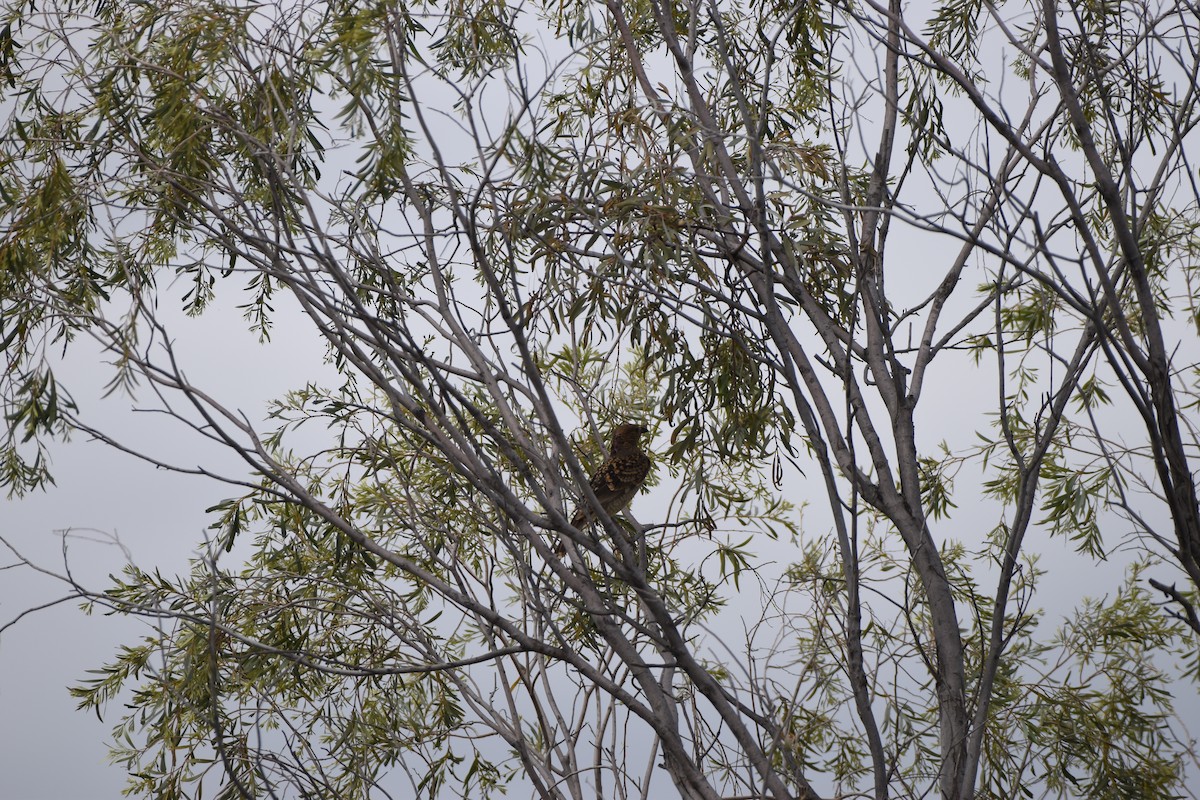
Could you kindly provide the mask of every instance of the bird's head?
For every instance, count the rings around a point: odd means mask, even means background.
[[[648,428],[642,424],[628,423],[624,423],[614,427],[613,434],[613,450],[617,450],[636,447],[641,436],[649,432]]]

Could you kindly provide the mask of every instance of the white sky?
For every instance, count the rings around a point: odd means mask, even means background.
[[[212,479],[164,471],[78,435],[52,448],[56,488],[18,500],[0,499],[0,518],[4,535],[27,556],[51,570],[62,572],[62,531],[75,530],[68,538],[71,570],[78,581],[92,589],[107,588],[109,574],[118,573],[126,560],[120,548],[103,540],[116,536],[142,568],[159,568],[166,574],[184,573],[210,522],[203,510],[236,492]],[[87,679],[87,671],[107,662],[120,644],[132,642],[146,627],[146,621],[117,617],[85,616],[74,601],[28,617],[0,635],[0,796],[7,800],[60,800],[71,797],[119,797],[125,778],[123,768],[107,765],[107,738],[123,709],[112,703],[102,724],[93,713],[80,713],[66,687]],[[255,421],[263,417],[268,400],[308,381],[320,381],[333,373],[321,359],[324,350],[302,318],[283,301],[277,338],[267,346],[259,343],[234,307],[241,299],[228,293],[205,316],[195,319],[167,311],[188,375]],[[62,365],[61,372],[75,390],[79,408],[101,428],[182,465],[225,464],[230,475],[246,476],[243,465],[211,447],[197,449],[197,436],[159,414],[137,413],[127,395],[101,396],[111,371],[86,341]],[[0,571],[0,626],[24,609],[65,596],[66,586],[22,568]],[[12,563],[11,553],[0,553],[0,566]]]
[[[51,569],[62,569],[61,533],[70,529],[70,565],[78,581],[100,590],[125,561],[121,550],[101,538],[116,535],[138,565],[172,574],[183,571],[209,524],[203,510],[235,491],[214,481],[162,471],[78,436],[75,441],[52,448],[57,488],[16,501],[0,499],[0,530],[31,559]],[[147,623],[123,618],[85,617],[73,602],[29,616],[0,635],[0,797],[4,800],[60,800],[71,797],[117,798],[125,782],[123,769],[107,764],[107,735],[123,709],[112,706],[104,722],[77,710],[65,687],[87,678],[87,671],[109,660],[118,646],[134,639]],[[280,298],[272,343],[260,345],[234,308],[243,298],[220,291],[217,304],[197,320],[164,309],[190,378],[254,420],[262,419],[268,400],[310,381],[332,382],[332,372],[322,359],[324,350],[307,321]],[[127,396],[100,397],[111,371],[86,344],[73,350],[62,369],[86,417],[118,437],[181,464],[226,463],[231,474],[245,474],[225,453],[199,448],[195,435],[161,416],[134,412]],[[964,441],[986,424],[974,411],[992,403],[994,368],[986,363],[978,372],[965,372],[965,359],[934,364],[918,426],[928,450],[942,438]],[[1119,585],[1123,571],[1120,559],[1099,566],[1073,554],[1064,540],[1050,541],[1035,530],[1027,546],[1046,555],[1045,565],[1072,575],[1072,580],[1049,580],[1037,603],[1065,614],[1081,597],[1108,594]],[[23,610],[62,597],[66,587],[21,568],[0,571],[0,626]],[[971,541],[994,525],[996,519],[962,502],[954,522],[938,532]],[[805,521],[814,537],[828,533],[827,514],[815,471],[810,471],[811,497],[812,507]],[[638,517],[646,522],[666,496],[640,498]],[[792,554],[785,542],[769,547],[769,555],[784,562]],[[890,261],[896,262],[905,237],[896,230],[890,245]],[[1138,419],[1129,419],[1129,439],[1144,437]],[[938,262],[925,248],[919,266]],[[959,486],[965,490],[975,477],[964,473]],[[9,554],[0,552],[0,568],[12,562]]]

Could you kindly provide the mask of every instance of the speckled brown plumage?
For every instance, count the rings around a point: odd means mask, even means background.
[[[589,483],[601,507],[610,515],[614,515],[627,506],[642,487],[651,467],[650,458],[640,449],[639,438],[648,431],[643,425],[623,424],[615,427],[609,457],[591,477]],[[575,509],[571,522],[577,527],[587,524],[596,518],[595,509],[585,502]]]

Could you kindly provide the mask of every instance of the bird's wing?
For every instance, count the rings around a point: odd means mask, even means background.
[[[590,485],[601,505],[611,513],[619,510],[619,506],[610,508],[610,503],[622,498],[627,502],[641,485],[648,473],[650,466],[649,460],[643,453],[636,453],[609,459],[591,478]]]
[[[589,484],[601,508],[610,514],[615,514],[628,504],[640,488],[648,473],[651,465],[648,456],[638,451],[610,458],[590,477]],[[595,517],[595,511],[589,504],[581,502],[576,508],[571,520],[573,525],[578,526]]]

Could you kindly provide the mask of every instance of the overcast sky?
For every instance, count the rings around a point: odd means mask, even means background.
[[[164,471],[78,435],[52,449],[56,487],[18,500],[0,499],[3,535],[26,556],[52,571],[63,572],[62,535],[66,530],[70,566],[75,579],[94,590],[108,587],[107,575],[120,572],[126,556],[110,539],[116,536],[138,566],[171,574],[186,571],[210,521],[203,511],[235,491],[212,479]],[[0,635],[0,800],[62,800],[73,797],[119,798],[125,779],[123,769],[107,764],[108,734],[124,709],[113,703],[102,723],[93,713],[79,712],[66,687],[87,679],[87,671],[105,664],[120,645],[133,642],[148,626],[145,620],[82,614],[76,600],[27,616]],[[199,320],[166,311],[189,376],[256,421],[263,418],[268,400],[308,381],[320,382],[333,373],[322,361],[323,349],[304,320],[283,302],[273,342],[262,346],[234,308],[240,299],[229,293]],[[80,342],[57,371],[73,389],[81,411],[101,428],[180,465],[219,464],[231,475],[246,476],[242,466],[223,452],[201,445],[195,434],[161,415],[139,412],[127,395],[102,396],[112,370],[88,342]],[[68,591],[62,583],[22,567],[0,571],[0,626],[10,621],[25,609],[62,598]],[[8,551],[0,555],[0,567],[14,562]]]
[[[75,578],[90,588],[103,589],[125,561],[124,547],[136,565],[170,574],[185,571],[210,522],[203,510],[235,491],[209,479],[165,472],[79,436],[52,449],[57,488],[19,500],[0,499],[0,532],[26,555],[49,570],[63,571],[62,534],[68,531],[69,563]],[[62,800],[74,797],[117,798],[126,780],[122,770],[107,763],[108,733],[123,711],[119,704],[110,708],[104,721],[77,711],[66,687],[87,679],[87,671],[106,662],[121,644],[133,642],[148,623],[142,620],[83,615],[74,601],[27,616],[0,635],[0,800]],[[280,299],[272,343],[260,345],[235,308],[242,298],[226,292],[208,313],[196,320],[163,308],[191,379],[252,420],[262,420],[268,400],[310,381],[332,383],[331,370],[322,360],[324,350],[307,321]],[[101,398],[112,370],[97,352],[82,342],[59,369],[87,418],[118,438],[181,465],[220,463],[233,475],[243,476],[242,466],[214,448],[202,446],[195,434],[161,415],[139,413],[125,394]],[[920,429],[929,448],[943,437],[964,442],[986,424],[974,411],[994,402],[992,367],[952,374],[968,360],[937,363],[930,374],[930,394],[922,401]],[[1064,615],[1083,597],[1111,594],[1122,579],[1123,560],[1097,565],[1072,553],[1068,543],[1034,532],[1028,548],[1045,554],[1048,568],[1067,566],[1068,580],[1048,579],[1036,603]],[[0,571],[0,626],[25,610],[63,597],[67,588],[53,579],[22,567]],[[938,526],[938,535],[974,540],[995,523],[994,516],[961,497],[954,523]],[[829,529],[821,493],[814,488],[812,510],[805,520],[812,535],[825,536]],[[893,255],[919,246],[923,263],[940,263],[927,244],[907,244],[899,231],[891,245]],[[638,500],[639,518],[651,520],[667,498],[647,496]],[[1129,419],[1130,440],[1144,436],[1138,420]],[[790,552],[784,542],[774,548],[775,557],[786,560]],[[14,563],[10,553],[0,553],[0,568]],[[1196,706],[1195,691],[1189,688],[1182,700]],[[960,483],[964,489],[975,481],[965,474]],[[947,253],[958,248],[948,240]]]
[[[185,571],[206,531],[206,508],[235,492],[213,480],[159,470],[97,442],[78,437],[53,449],[57,488],[16,501],[1,500],[4,535],[27,556],[51,570],[62,572],[62,533],[68,530],[69,562],[75,579],[94,589],[105,588],[108,574],[120,571],[126,555],[110,540],[116,536],[137,565],[170,574]],[[66,687],[88,678],[87,672],[108,660],[120,644],[134,642],[148,624],[145,620],[83,615],[74,601],[27,616],[0,637],[0,796],[5,800],[57,800],[79,796],[117,798],[125,781],[123,769],[107,764],[108,734],[124,709],[113,704],[102,723],[94,714],[77,711]],[[245,328],[235,308],[238,298],[231,294],[200,320],[173,314],[177,343],[189,377],[253,419],[262,419],[268,400],[308,381],[331,382],[331,370],[322,361],[323,349],[301,316],[283,306],[271,345],[262,345]],[[245,474],[226,454],[198,445],[197,437],[163,415],[142,413],[124,394],[101,398],[110,369],[85,343],[62,365],[61,374],[74,386],[81,409],[107,431],[178,464],[223,464],[230,475]],[[1047,555],[1046,566],[1065,566],[1078,580],[1047,580],[1038,603],[1062,615],[1083,597],[1113,593],[1122,578],[1121,558],[1100,566],[1073,554],[1066,542],[1034,534],[1029,547]],[[931,438],[967,436],[980,418],[956,412],[972,402],[984,402],[990,389],[982,370],[926,407],[927,420],[921,427]],[[26,609],[63,597],[67,587],[46,576],[15,567],[0,573],[0,625]],[[995,520],[963,504],[952,527],[968,540],[982,534]],[[809,535],[822,536],[829,530],[821,498],[815,493],[804,524]],[[650,495],[638,500],[639,516],[651,520],[668,498]],[[787,543],[763,544],[762,551],[784,562],[792,552]],[[975,482],[963,475],[964,487]],[[12,563],[7,553],[0,564]]]

